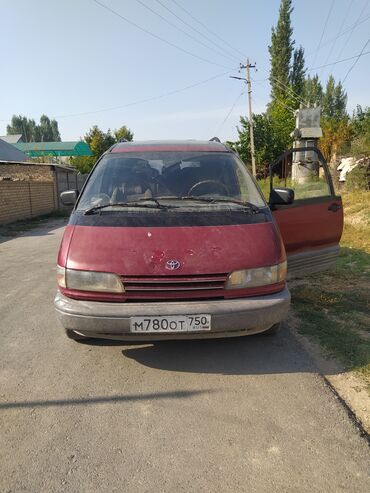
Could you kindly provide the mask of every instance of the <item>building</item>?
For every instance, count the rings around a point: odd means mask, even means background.
[[[24,153],[13,145],[5,141],[0,138],[0,161],[15,162],[25,162],[29,160],[26,154]]]
[[[31,158],[40,157],[48,157],[55,158],[59,160],[64,160],[59,158],[63,158],[77,156],[92,156],[91,150],[88,144],[83,141],[71,141],[67,142],[19,142],[14,144],[15,147],[26,154]]]
[[[12,135],[0,136],[0,139],[10,144],[13,144],[25,142],[22,134],[14,134]]]

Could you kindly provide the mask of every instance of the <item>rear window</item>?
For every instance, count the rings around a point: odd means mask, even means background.
[[[265,203],[257,187],[242,162],[232,153],[221,153],[166,151],[168,152],[151,152],[108,154],[103,157],[91,175],[77,206],[77,210],[85,210],[96,206],[156,198],[163,200],[167,197],[175,198],[190,197],[239,200],[245,202],[249,202],[259,207],[263,207]],[[200,202],[195,202],[193,207],[201,207]]]

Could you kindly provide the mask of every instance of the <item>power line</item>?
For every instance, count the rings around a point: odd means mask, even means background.
[[[175,24],[170,21],[159,13],[147,5],[141,0],[136,0],[138,3],[158,17],[160,18],[169,25],[173,27],[187,36],[191,39],[195,41],[218,55],[226,58],[234,62],[233,58],[230,57],[216,50],[211,46],[208,45],[202,41],[199,40]]]
[[[291,87],[286,84],[285,84],[278,79],[274,77],[271,76],[277,84],[291,92],[291,94],[296,98],[294,99],[298,99],[298,101],[304,104],[306,104],[306,101],[303,100],[299,94],[294,91]],[[265,80],[269,80],[268,78]]]
[[[332,0],[332,2],[329,9],[324,25],[320,38],[316,51],[315,57],[313,62],[313,66],[315,64],[317,56],[318,51],[319,51],[324,34],[325,33],[328,22],[329,19],[333,8],[334,2],[334,0]]]
[[[307,70],[307,71],[311,71],[316,70],[329,66],[336,65],[336,64],[351,60],[358,57],[364,56],[370,53],[370,51],[366,51],[368,52],[362,52],[358,55],[357,55],[340,60],[327,64],[316,67],[315,67],[308,69]],[[366,48],[366,45],[365,46]]]
[[[169,12],[176,18],[185,25],[194,31],[213,44],[215,44],[220,50],[220,48],[227,52],[224,48],[216,43],[210,38],[183,19],[179,16],[172,10],[168,7],[160,0],[154,0],[158,3],[166,10]],[[238,58],[232,54],[230,55],[235,59],[239,61],[239,58]]]
[[[364,50],[370,41],[370,38],[369,38],[363,47],[359,55],[358,55],[356,59],[352,65],[348,70],[342,82],[343,84],[350,73],[357,63],[360,57],[365,54],[370,52],[368,52],[364,53]]]
[[[280,81],[278,80],[280,79],[271,76],[263,79],[255,80],[257,79],[253,79],[251,80],[255,83],[260,83],[268,81],[269,81],[271,77],[273,80],[283,88],[286,89],[291,92],[292,95],[300,102],[304,104],[306,104],[306,100],[305,102],[304,99],[289,86]]]
[[[105,108],[102,109],[83,112],[60,115],[55,115],[52,117],[58,119],[74,117],[82,116],[101,113],[116,110],[154,101],[188,90],[229,74],[231,72],[223,72],[207,79],[203,80],[187,86],[152,97],[139,100],[129,103],[122,105]],[[4,122],[8,122],[11,118],[6,119],[0,119],[0,121]]]
[[[276,98],[277,102],[279,103],[294,113],[297,110],[293,108],[288,105],[280,99]]]
[[[321,44],[320,49],[322,49],[333,41],[337,39],[353,29],[357,27],[368,20],[370,18],[370,14],[360,21],[347,28],[338,35],[332,38],[331,38],[324,43]],[[307,53],[307,56],[310,56],[314,54],[319,50],[315,49]]]
[[[339,53],[338,52],[338,57],[340,57],[345,49],[353,33],[354,29],[354,26],[350,31],[348,36],[343,45]],[[364,5],[356,21],[357,22],[360,20],[369,2],[369,0],[367,0]]]
[[[204,29],[222,42],[241,55],[245,58],[245,54],[243,53],[238,49],[234,47],[220,36],[216,33],[208,28],[205,24],[198,19],[187,10],[175,0],[170,0],[179,8],[183,11],[191,18],[204,28]]]
[[[200,60],[204,62],[232,70],[231,68],[212,61],[204,58],[193,53],[167,40],[140,26],[134,22],[128,19],[119,13],[103,3],[98,0],[92,0],[93,2],[115,15],[129,24],[157,39],[175,48],[180,51]]]
[[[339,35],[342,30],[348,15],[350,11],[353,4],[354,0],[351,0],[346,10],[341,24],[337,32],[337,36]],[[324,62],[324,64],[326,64],[330,58],[334,49],[335,45],[338,38],[336,37],[333,42],[326,58]],[[338,58],[340,55],[339,53]],[[321,77],[321,72],[320,75]]]
[[[188,90],[227,75],[230,72],[224,72],[214,76],[187,86],[152,97],[143,99],[117,106],[96,110],[78,113],[71,114],[59,115],[53,117],[59,119],[79,116],[83,116],[93,114],[116,110],[154,101]],[[8,121],[7,119],[2,121]]]
[[[216,131],[215,130],[215,135],[217,135],[220,131],[230,116],[234,109],[236,105],[240,99],[245,93],[246,92],[241,92],[237,97],[233,103],[230,109],[221,123],[218,127]]]

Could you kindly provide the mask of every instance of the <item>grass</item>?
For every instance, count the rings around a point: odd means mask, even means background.
[[[343,194],[345,222],[341,245],[341,250],[335,270],[310,276],[303,281],[292,281],[291,286],[293,308],[299,319],[298,331],[319,343],[326,354],[337,359],[349,370],[353,370],[364,378],[370,390],[370,219],[369,215],[370,205],[370,192],[357,192]]]
[[[310,181],[306,183],[292,183],[292,178],[282,179],[277,178],[279,177],[274,177],[273,182],[273,186],[276,188],[282,187],[285,188],[293,188],[295,193],[295,199],[301,199],[308,198],[314,196],[324,196],[328,194],[328,186],[325,179],[317,177],[312,177]],[[258,184],[263,194],[267,201],[269,200],[270,190],[270,182],[269,178],[258,180]]]

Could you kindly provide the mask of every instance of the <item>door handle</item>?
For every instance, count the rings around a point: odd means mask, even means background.
[[[341,207],[340,205],[336,203],[333,203],[329,205],[328,210],[334,212],[335,212],[342,208]]]

